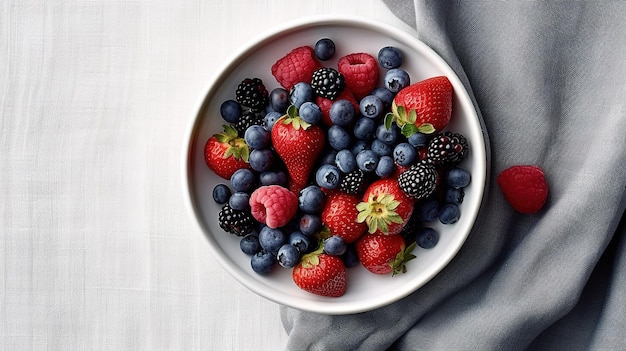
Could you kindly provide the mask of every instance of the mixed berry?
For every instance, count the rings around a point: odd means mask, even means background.
[[[444,75],[412,83],[409,73],[402,68],[404,56],[398,48],[391,46],[382,47],[376,55],[360,51],[338,58],[336,68],[325,63],[336,55],[336,46],[330,38],[324,38],[310,46],[302,46],[289,51],[272,65],[271,72],[278,85],[269,91],[260,78],[243,78],[231,98],[220,105],[220,113],[225,123],[223,131],[215,134],[206,143],[204,153],[207,166],[226,182],[216,185],[213,191],[214,201],[222,207],[217,219],[222,230],[240,237],[240,250],[250,257],[251,269],[262,275],[269,274],[277,267],[291,269],[294,283],[303,290],[323,296],[341,296],[346,292],[346,269],[360,264],[372,273],[397,275],[406,272],[406,262],[416,257],[415,247],[430,249],[438,244],[439,234],[430,223],[452,224],[459,220],[465,188],[470,184],[471,174],[460,165],[468,153],[468,142],[462,134],[446,130],[452,114],[452,85]]]

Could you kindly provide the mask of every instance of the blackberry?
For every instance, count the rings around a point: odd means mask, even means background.
[[[339,187],[340,191],[349,194],[359,194],[363,192],[368,184],[370,177],[366,173],[359,169],[348,173],[342,177]]]
[[[255,229],[256,221],[249,212],[233,209],[229,204],[225,204],[222,208],[218,215],[219,226],[225,231],[238,236],[244,236],[251,233]]]
[[[417,231],[421,228],[422,224],[419,212],[416,207],[415,207],[409,219],[405,225],[402,229],[400,233],[403,237],[408,246],[411,242],[415,242],[416,238]]]
[[[333,100],[335,100],[345,87],[345,77],[335,69],[326,67],[315,70],[312,76],[311,85],[314,92],[319,96]]]
[[[269,94],[261,79],[257,78],[245,78],[238,86],[235,93],[237,102],[238,102],[243,106],[247,107],[254,111],[262,111],[269,103]]]
[[[245,136],[245,132],[250,126],[255,125],[259,125],[264,126],[264,117],[261,115],[252,111],[245,111],[237,120],[232,126],[238,131],[238,135],[243,138]]]
[[[447,131],[437,135],[429,142],[427,150],[427,160],[434,165],[444,167],[451,167],[456,165],[467,155],[468,149],[468,144],[466,139],[462,134],[456,133],[452,133]]]
[[[437,187],[439,180],[438,170],[431,164],[423,162],[418,162],[410,167],[409,169],[401,173],[398,177],[398,183],[401,190],[408,196],[417,200],[424,199],[434,193]]]

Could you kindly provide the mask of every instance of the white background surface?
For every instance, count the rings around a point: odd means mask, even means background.
[[[0,9],[0,350],[252,350],[277,350],[283,348],[287,337],[280,322],[278,305],[254,295],[228,276],[209,254],[205,239],[192,223],[183,202],[180,171],[182,144],[187,125],[206,82],[234,51],[274,25],[304,16],[333,13],[367,16],[409,30],[377,0],[311,1],[81,1],[3,0]]]

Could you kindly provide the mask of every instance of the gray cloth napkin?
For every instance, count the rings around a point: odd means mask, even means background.
[[[626,350],[626,216],[626,2],[578,2],[400,1],[384,0],[388,7],[402,20],[416,28],[418,37],[440,54],[457,73],[471,94],[490,136],[491,156],[489,192],[470,236],[456,258],[427,285],[402,300],[374,311],[353,315],[333,316],[304,312],[283,307],[281,311],[284,326],[289,335],[287,349],[298,350]],[[495,181],[498,173],[513,164],[536,164],[544,169],[550,185],[550,196],[545,208],[535,215],[519,215],[508,206]]]

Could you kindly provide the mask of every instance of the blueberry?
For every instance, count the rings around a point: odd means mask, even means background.
[[[376,131],[376,138],[386,144],[391,145],[395,144],[400,134],[400,131],[396,124],[392,124],[388,130],[385,125],[381,123],[378,127]]]
[[[441,207],[439,214],[439,219],[441,223],[446,224],[452,224],[458,221],[460,216],[460,212],[459,207],[455,204],[446,204]]]
[[[420,221],[425,222],[431,222],[437,219],[439,215],[439,211],[440,205],[437,199],[432,198],[424,201],[421,205],[419,209],[419,217]]]
[[[374,151],[370,150],[364,150],[359,152],[356,157],[357,165],[362,171],[367,172],[373,172],[376,168],[379,161],[379,157]]]
[[[322,118],[322,112],[319,106],[314,103],[310,101],[307,101],[302,104],[299,109],[299,114],[302,119],[306,122],[312,124],[316,124],[320,122]]]
[[[218,184],[213,188],[212,195],[212,196],[214,200],[217,204],[223,205],[223,204],[227,203],[231,195],[231,191],[229,187],[227,185],[223,184]]]
[[[415,147],[423,147],[427,145],[430,139],[430,135],[419,132],[414,132],[416,133],[411,134],[408,139],[408,142]]]
[[[240,240],[240,248],[242,252],[249,255],[253,255],[259,252],[262,248],[259,242],[258,236],[254,234],[249,234],[245,236]]]
[[[370,143],[369,143],[366,141],[360,140],[356,140],[351,149],[351,152],[356,156],[359,152],[363,150],[370,149]]]
[[[334,189],[338,187],[340,182],[340,173],[339,169],[335,166],[326,164],[319,167],[317,171],[315,176],[316,182],[320,187],[328,189]]]
[[[300,191],[298,199],[299,209],[305,213],[310,214],[317,214],[321,212],[325,203],[325,195],[319,186],[311,185],[304,188]]]
[[[281,171],[266,171],[259,174],[259,181],[261,185],[279,185],[283,186],[287,184],[287,178],[285,173]]]
[[[254,187],[256,180],[255,174],[249,169],[240,169],[234,172],[231,177],[230,180],[231,185],[234,191],[248,192]]]
[[[270,138],[271,138],[270,134],[263,126],[259,125],[252,125],[246,129],[244,135],[244,139],[247,145],[253,149],[257,149],[266,148],[270,143]]]
[[[277,260],[280,265],[285,268],[293,268],[299,262],[301,254],[296,247],[290,244],[284,244],[279,248],[277,255]]]
[[[353,171],[357,168],[355,155],[351,151],[347,149],[343,149],[338,152],[336,156],[335,162],[340,171],[344,173],[349,173]]]
[[[300,231],[293,231],[289,236],[289,244],[293,246],[301,253],[305,253],[310,249],[312,241],[311,237],[304,234]]]
[[[416,237],[416,241],[418,245],[422,248],[427,249],[433,248],[438,242],[439,236],[438,232],[435,229],[428,227],[418,229]]]
[[[394,173],[395,169],[395,166],[394,161],[390,156],[383,156],[379,158],[379,161],[375,170],[376,175],[382,178],[385,178],[390,176]]]
[[[285,112],[290,104],[289,97],[289,93],[286,89],[282,88],[275,88],[270,92],[269,97],[269,105],[272,110],[281,114]]]
[[[251,266],[254,271],[259,274],[264,275],[268,274],[272,272],[275,266],[276,259],[275,255],[271,254],[272,253],[262,250],[254,254],[251,258]]]
[[[249,161],[250,167],[254,170],[258,172],[263,172],[271,170],[274,163],[274,154],[272,150],[268,149],[255,149],[250,152]]]
[[[409,166],[414,163],[417,157],[417,153],[414,147],[408,143],[404,142],[396,145],[393,151],[393,158],[396,163],[401,166]]]
[[[265,226],[259,231],[259,240],[260,244],[265,251],[272,253],[277,253],[278,249],[287,242],[287,237],[281,229],[277,228],[272,228]]]
[[[338,256],[343,255],[346,251],[347,247],[346,243],[343,238],[337,235],[333,235],[328,238],[324,240],[324,245],[323,250],[326,254],[334,256]]]
[[[239,118],[242,114],[242,109],[240,104],[234,100],[227,100],[222,103],[220,107],[220,114],[224,120],[230,123],[235,123]]]
[[[374,139],[371,144],[371,150],[377,154],[379,156],[391,156],[393,151],[391,145],[385,143],[378,139]]]
[[[471,181],[471,177],[470,173],[466,170],[458,167],[454,167],[447,172],[446,177],[446,181],[449,186],[456,188],[463,188],[469,185],[470,181]]]
[[[359,105],[360,113],[365,117],[374,119],[382,115],[382,113],[384,110],[384,105],[382,100],[378,96],[374,95],[368,95],[362,98]]]
[[[281,113],[273,111],[274,112],[268,112],[264,117],[263,123],[266,130],[271,131],[272,128],[274,124],[282,115]]]
[[[402,52],[398,49],[391,46],[387,46],[380,49],[378,53],[378,61],[381,67],[388,69],[392,69],[397,68],[401,66],[403,62],[403,56]]]
[[[346,250],[346,251],[341,257],[347,269],[348,268],[356,267],[359,263],[358,254],[357,256],[356,248],[354,244],[348,244]]]
[[[327,132],[327,136],[328,142],[331,147],[336,150],[340,150],[345,149],[350,145],[351,141],[350,134],[346,130],[346,129],[339,125],[334,124],[330,127]]]
[[[326,61],[330,59],[334,56],[335,52],[335,44],[330,38],[324,38],[317,41],[314,47],[314,51],[315,55],[318,59],[322,61]]]
[[[231,207],[236,210],[243,211],[247,210],[250,208],[249,201],[249,194],[244,192],[237,192],[233,193],[228,202],[230,206]]]
[[[329,112],[329,116],[332,123],[338,125],[342,126],[346,126],[352,123],[354,119],[355,115],[355,109],[351,102],[343,99],[339,99],[334,101],[331,106]]]
[[[374,139],[377,126],[375,121],[372,119],[364,117],[357,119],[353,128],[353,134],[355,138],[359,140],[368,141]]]
[[[446,189],[445,196],[445,201],[446,203],[461,204],[464,198],[464,192],[463,188],[451,188],[453,187]]]
[[[314,92],[310,84],[305,82],[298,82],[291,88],[289,96],[289,100],[296,108],[300,108],[303,103],[309,101],[314,101]]]
[[[404,70],[400,68],[394,68],[386,72],[384,79],[385,87],[392,92],[395,93],[410,85],[410,77],[408,73]]]
[[[305,213],[300,219],[299,228],[301,233],[307,236],[312,236],[317,233],[322,229],[322,223],[320,218],[318,215]]]
[[[320,161],[321,163],[319,164],[330,164],[334,165],[335,163],[336,155],[338,151],[333,149],[329,149],[321,158]]]
[[[384,108],[387,109],[391,107],[394,97],[395,97],[395,93],[384,87],[379,87],[374,89],[371,93],[371,95],[373,95],[379,98],[383,103]]]

